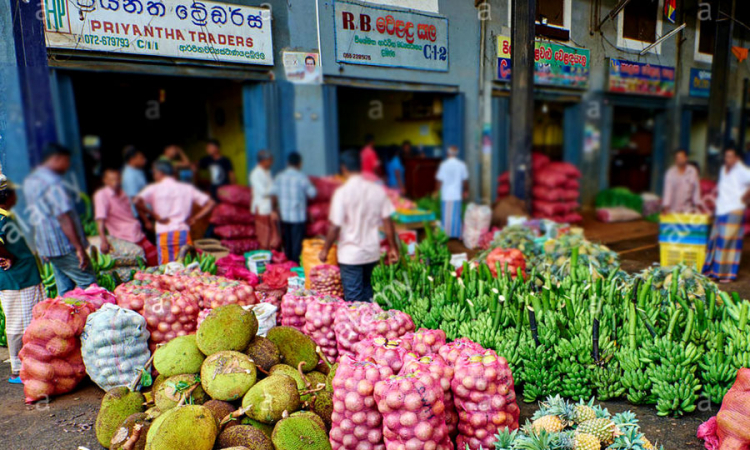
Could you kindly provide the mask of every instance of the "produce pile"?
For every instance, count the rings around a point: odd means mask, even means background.
[[[557,278],[561,278],[569,274],[573,259],[573,253],[576,248],[578,256],[575,262],[591,270],[597,276],[607,277],[611,272],[619,270],[619,255],[603,245],[587,241],[581,232],[566,234],[556,239],[547,240],[544,244],[543,251],[534,261],[533,265],[542,265],[549,268],[550,273]]]
[[[252,191],[249,187],[235,185],[221,186],[217,192],[219,203],[212,212],[210,222],[214,227],[214,234],[220,238],[222,246],[227,248],[234,254],[240,255],[259,248],[254,227],[254,217],[250,211]]]
[[[308,201],[306,234],[308,237],[325,236],[328,230],[328,222],[330,202],[336,189],[341,185],[341,181],[334,177],[309,177],[315,187],[317,193],[315,197]]]
[[[582,217],[576,212],[579,208],[580,184],[581,173],[575,165],[562,162],[550,162],[549,158],[543,155],[534,153],[532,157],[533,175],[533,217],[538,218],[546,218],[562,223],[576,223],[581,221]]]

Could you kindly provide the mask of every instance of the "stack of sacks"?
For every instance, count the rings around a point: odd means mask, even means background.
[[[509,195],[511,190],[510,181],[510,174],[506,171],[499,176],[497,182],[497,199],[503,198]]]
[[[309,201],[307,212],[307,221],[306,234],[308,237],[321,236],[326,236],[328,229],[328,217],[330,206],[330,202],[335,191],[341,184],[340,181],[333,177],[309,177],[315,187],[317,192],[316,197]]]
[[[234,254],[240,255],[259,248],[254,227],[254,217],[250,212],[250,205],[253,191],[248,187],[233,185],[229,185],[218,188],[217,195],[219,203],[212,213],[210,223],[215,226],[214,233],[221,241],[222,245],[226,247]]]
[[[533,170],[533,217],[538,218],[545,218],[561,223],[576,223],[581,221],[582,217],[576,212],[579,208],[580,184],[581,173],[575,166],[569,163],[557,162],[543,163],[543,159],[537,157]]]

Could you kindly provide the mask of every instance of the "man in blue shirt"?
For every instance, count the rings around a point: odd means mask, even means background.
[[[147,182],[146,177],[143,169],[146,165],[147,161],[143,153],[133,146],[128,146],[124,148],[123,157],[125,164],[122,170],[121,181],[121,186],[122,190],[127,196],[133,206],[133,213],[135,217],[139,217],[137,211],[133,203],[136,195],[147,186]]]
[[[306,219],[307,199],[316,197],[317,192],[307,176],[301,172],[302,159],[299,153],[293,152],[288,157],[288,165],[286,169],[277,175],[271,190],[272,199],[274,210],[280,212],[283,243],[287,259],[294,262],[299,262],[305,230]]]
[[[88,244],[69,188],[65,186],[62,176],[67,172],[70,166],[70,151],[57,144],[48,144],[44,150],[42,164],[26,178],[23,187],[29,219],[34,229],[34,242],[39,256],[51,263],[54,271],[58,293],[60,297],[75,287],[86,288],[97,281],[86,251]]]

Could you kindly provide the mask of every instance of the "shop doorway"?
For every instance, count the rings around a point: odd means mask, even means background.
[[[564,157],[564,125],[566,104],[558,102],[550,102],[537,100],[535,103],[532,151],[547,156],[553,161],[563,161]]]
[[[696,163],[699,167],[701,176],[707,173],[707,164],[708,160],[707,145],[708,123],[708,114],[707,110],[693,110],[689,131],[689,145],[688,152],[691,161]]]
[[[623,186],[628,188],[635,193],[647,192],[654,188],[651,183],[654,158],[656,115],[654,111],[648,109],[624,106],[615,106],[614,109],[611,141],[611,152],[609,172],[610,186],[615,187]]]
[[[118,167],[122,165],[122,149],[131,144],[144,152],[150,162],[157,159],[167,145],[176,144],[183,148],[189,159],[196,164],[205,154],[205,143],[210,137],[221,141],[223,154],[232,160],[238,181],[247,183],[246,155],[242,108],[241,83],[226,80],[91,72],[70,72],[79,132],[83,150],[83,160],[87,184],[92,191],[100,185],[99,176],[103,167]]]

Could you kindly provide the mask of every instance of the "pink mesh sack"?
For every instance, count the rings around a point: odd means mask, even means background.
[[[364,302],[351,302],[341,307],[336,311],[334,319],[334,330],[337,340],[337,348],[340,359],[346,355],[354,357],[355,353],[354,346],[357,342],[363,339],[367,334],[366,328],[364,322],[374,315],[382,312],[380,306],[374,303]]]
[[[440,348],[446,344],[446,333],[442,330],[432,330],[421,328],[417,331],[407,333],[401,337],[401,339],[405,347],[410,351],[421,357],[426,355],[437,354]]]
[[[408,353],[404,359],[404,364],[400,373],[403,375],[418,372],[423,372],[428,373],[439,382],[444,394],[445,416],[445,420],[448,430],[450,436],[455,437],[457,433],[458,415],[455,406],[451,389],[451,383],[454,376],[454,371],[453,367],[449,366],[441,356],[437,354],[427,356],[419,357],[413,353]]]
[[[381,336],[370,336],[356,344],[355,343],[356,359],[363,360],[370,358],[378,364],[390,367],[394,374],[398,374],[403,366],[403,361],[408,351],[400,340],[389,340]]]
[[[285,326],[290,326],[304,332],[305,324],[305,316],[308,306],[315,298],[312,291],[299,289],[286,294],[282,297],[281,304],[281,324]]]
[[[337,342],[334,327],[335,312],[344,302],[339,298],[326,296],[324,297],[316,297],[308,304],[305,316],[305,320],[304,331],[321,349],[329,361],[336,361],[338,357]]]

